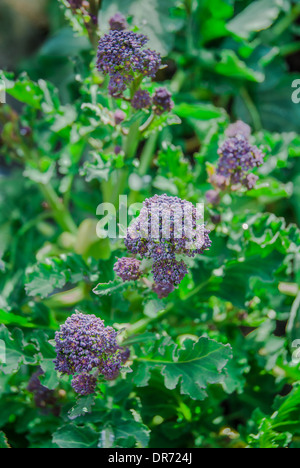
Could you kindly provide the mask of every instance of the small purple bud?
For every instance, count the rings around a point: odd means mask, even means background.
[[[220,196],[218,191],[214,190],[208,190],[205,195],[207,202],[213,205],[216,205],[220,203]]]
[[[122,14],[118,12],[114,16],[110,18],[109,22],[110,28],[111,30],[115,30],[120,31],[125,30],[128,28],[128,24],[126,19]]]
[[[118,259],[113,268],[117,275],[125,281],[128,281],[135,280],[139,279],[142,273],[140,269],[141,262],[134,258],[125,257]]]
[[[138,90],[135,94],[131,102],[133,108],[134,108],[138,110],[150,107],[151,103],[151,97],[148,91],[144,90]]]
[[[115,111],[114,118],[116,125],[118,125],[122,123],[126,117],[126,114],[121,110],[119,109]]]
[[[249,125],[240,120],[238,120],[238,121],[232,124],[230,124],[225,132],[226,136],[230,138],[232,137],[236,137],[238,135],[244,136],[245,138],[249,138],[251,134],[251,129]]]
[[[169,112],[173,109],[174,105],[174,103],[171,98],[171,93],[165,88],[158,88],[155,92],[153,97],[153,101],[154,109],[155,114],[160,115],[164,113],[165,112]]]

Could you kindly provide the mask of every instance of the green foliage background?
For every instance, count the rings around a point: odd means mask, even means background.
[[[2,362],[0,374],[0,448],[202,447],[300,448],[300,359],[296,353],[300,337],[300,273],[299,269],[300,175],[300,104],[292,103],[292,80],[299,78],[300,3],[287,0],[236,1],[232,0],[103,0],[100,16],[100,32],[107,32],[107,20],[116,10],[133,17],[131,21],[150,37],[151,45],[162,53],[167,67],[160,71],[156,80],[171,89],[175,103],[173,114],[153,123],[137,146],[132,139],[128,143],[111,123],[111,112],[121,105],[108,97],[105,80],[95,71],[95,52],[82,24],[56,0],[48,4],[51,32],[35,55],[18,62],[15,75],[5,68],[1,74],[7,82],[8,104],[0,107],[1,148],[0,183],[0,339],[6,348],[6,360]],[[217,150],[229,122],[238,118],[250,124],[253,130],[252,142],[263,147],[266,155],[255,190],[227,194],[217,208],[206,206],[205,218],[211,231],[212,246],[209,252],[190,261],[189,274],[175,292],[162,302],[144,285],[120,285],[113,276],[115,258],[126,254],[122,239],[113,242],[96,237],[97,207],[103,200],[117,202],[118,194],[127,193],[130,202],[140,202],[156,193],[169,193],[197,203],[211,187],[207,179],[207,167],[217,162]],[[57,377],[53,363],[55,353],[51,342],[57,329],[75,309],[98,316],[123,331],[121,337],[131,349],[130,368],[117,381],[101,383],[96,396],[77,397],[71,389],[69,379]],[[54,391],[59,415],[50,407],[38,409],[26,385],[39,365],[43,370],[42,384]],[[123,128],[130,128],[145,115],[129,116],[129,108],[122,106],[127,115]],[[112,147],[123,144],[124,155],[114,156]],[[157,85],[148,82],[149,90]]]

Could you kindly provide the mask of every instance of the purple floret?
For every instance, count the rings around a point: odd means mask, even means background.
[[[165,259],[154,262],[152,270],[155,285],[160,287],[167,288],[171,285],[175,287],[179,285],[187,273],[187,268],[183,260],[179,261],[175,259]]]
[[[97,57],[97,69],[104,74],[110,76],[110,80],[109,91],[111,95],[115,97],[122,94],[125,89],[129,86],[136,74],[147,76],[154,77],[160,66],[161,62],[160,55],[153,51],[144,48],[148,41],[146,36],[129,31],[112,30],[109,34],[104,35],[99,42]]]
[[[164,285],[155,285],[154,283],[153,290],[157,295],[159,299],[165,298],[166,297],[171,293],[173,292],[175,288],[174,287],[172,284]]]
[[[151,97],[148,91],[144,90],[138,90],[135,94],[131,102],[133,108],[134,108],[138,110],[150,107],[151,103]]]
[[[248,171],[263,164],[263,155],[260,149],[255,146],[252,146],[244,136],[239,135],[225,141],[218,151],[220,157],[217,169],[217,174],[223,176],[227,180],[229,185],[233,185],[239,183],[246,184],[247,176]]]
[[[140,278],[141,274],[140,268],[141,262],[138,260],[134,258],[123,257],[123,258],[118,259],[113,268],[117,275],[125,281],[127,281],[136,280]]]
[[[120,31],[125,30],[128,28],[128,24],[126,19],[121,13],[117,12],[114,16],[111,17],[109,21],[110,29]]]
[[[155,261],[163,259],[174,259],[176,254],[182,254],[191,257],[197,254],[201,254],[210,247],[209,231],[200,222],[202,215],[198,213],[195,206],[191,203],[176,197],[170,197],[165,194],[159,196],[157,195],[144,201],[142,209],[139,216],[134,220],[128,229],[125,244],[128,250],[134,254],[139,254],[143,258],[151,258]]]
[[[83,2],[83,0],[67,0],[69,4],[72,9],[77,9],[81,7]]]
[[[109,363],[112,356],[119,362],[121,362],[117,340],[117,332],[111,327],[105,327],[104,322],[94,315],[85,315],[81,313],[76,313],[67,319],[65,323],[60,327],[60,331],[56,332],[55,336],[57,357],[54,362],[56,370],[64,374],[72,375],[76,374],[89,373],[96,368],[100,369]]]
[[[84,373],[83,374],[77,375],[73,377],[71,384],[76,393],[80,394],[81,395],[86,395],[93,394],[95,391],[97,383],[97,379],[92,375]]]
[[[208,190],[205,195],[207,202],[213,205],[216,205],[220,203],[220,196],[218,191],[216,190]]]
[[[31,377],[28,383],[27,390],[33,394],[34,404],[35,402],[36,407],[42,409],[46,413],[49,411],[56,415],[59,415],[60,409],[57,405],[57,399],[55,391],[49,389],[41,384],[39,377],[44,375],[43,369],[39,368]]]
[[[117,125],[123,122],[126,117],[126,115],[122,110],[118,109],[119,110],[116,110],[114,114],[114,118],[116,125]]]
[[[238,135],[244,136],[245,138],[249,138],[251,134],[251,129],[249,125],[240,120],[238,120],[238,121],[232,124],[230,124],[225,132],[226,136],[230,138],[232,137],[236,137]]]
[[[171,93],[165,88],[158,88],[155,92],[153,98],[153,102],[154,110],[155,114],[160,115],[164,113],[165,112],[170,112],[173,108],[174,107],[174,103],[171,98]]]

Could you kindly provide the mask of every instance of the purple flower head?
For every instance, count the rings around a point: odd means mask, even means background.
[[[83,2],[83,0],[67,0],[69,4],[72,9],[77,9],[81,7]]]
[[[118,109],[119,110],[116,110],[114,114],[114,118],[116,125],[117,125],[123,122],[126,117],[126,115],[122,110]]]
[[[128,229],[125,244],[128,250],[134,254],[140,254],[142,258],[151,258],[155,261],[163,259],[174,259],[176,254],[181,254],[193,257],[196,253],[201,254],[210,247],[209,231],[200,222],[202,216],[193,204],[177,197],[170,197],[165,194],[159,196],[157,195],[144,201],[142,210],[137,218],[133,221]]]
[[[172,284],[163,285],[157,284],[159,285],[155,285],[154,283],[153,290],[157,295],[159,299],[165,298],[166,297],[171,293],[173,292],[175,288],[174,287]]]
[[[112,380],[116,379],[119,375],[120,371],[122,367],[122,360],[120,352],[116,355],[111,355],[109,359],[104,362],[100,369],[103,376],[105,380]]]
[[[80,374],[73,377],[71,384],[76,393],[80,394],[81,395],[86,395],[93,394],[95,391],[97,383],[97,379],[92,375],[85,373],[81,374]]]
[[[122,363],[125,364],[128,360],[130,357],[130,349],[128,348],[120,348],[120,354]]]
[[[218,191],[214,190],[208,190],[205,195],[207,202],[213,205],[216,205],[220,203],[220,196]]]
[[[119,155],[121,153],[122,149],[122,147],[118,145],[116,145],[114,149],[114,151],[115,155]]]
[[[157,115],[161,115],[165,112],[169,112],[173,109],[174,105],[174,103],[171,98],[171,93],[165,88],[158,88],[155,92],[153,98],[154,111]]]
[[[179,261],[175,259],[163,259],[154,262],[152,270],[155,285],[167,288],[171,285],[175,287],[179,285],[184,277],[187,273],[187,268],[183,260]]]
[[[59,414],[60,408],[56,405],[57,401],[57,398],[54,391],[49,389],[41,384],[39,377],[45,374],[40,367],[31,377],[28,383],[27,390],[33,394],[34,402],[37,408],[45,410],[50,410],[54,415]]]
[[[230,185],[241,183],[243,184],[247,176],[248,171],[263,164],[263,154],[256,146],[252,146],[244,136],[238,135],[236,137],[232,137],[225,141],[218,151],[220,157],[217,169],[217,174],[225,177]]]
[[[254,174],[251,173],[246,176],[246,177],[243,181],[243,185],[249,190],[253,189],[257,182],[258,178],[259,177]]]
[[[131,82],[134,78],[135,74],[146,76],[154,77],[160,66],[161,62],[160,56],[155,52],[144,48],[149,39],[146,36],[129,31],[121,31],[113,30],[108,34],[104,35],[99,42],[97,57],[97,69],[105,75],[109,75],[111,77],[109,91],[111,95],[116,96],[120,95]]]
[[[138,110],[150,107],[151,103],[151,97],[148,91],[144,90],[138,90],[135,94],[131,102],[132,107]]]
[[[110,29],[120,31],[125,30],[128,28],[128,24],[126,19],[121,13],[117,12],[114,16],[111,17],[109,21]]]
[[[120,364],[119,348],[117,342],[117,332],[111,327],[105,327],[104,322],[94,315],[86,315],[81,313],[77,313],[70,316],[55,335],[57,357],[54,361],[56,370],[64,374],[72,375],[77,374],[88,373],[96,368],[101,369],[113,356]]]
[[[125,257],[118,259],[113,268],[117,275],[125,281],[127,281],[136,280],[140,278],[141,274],[140,268],[141,262],[134,258]]]
[[[238,120],[238,121],[232,124],[230,124],[225,132],[226,136],[230,138],[232,137],[236,137],[238,135],[244,136],[245,138],[249,138],[251,134],[251,129],[249,125],[240,120]]]
[[[218,174],[214,174],[210,176],[209,180],[212,185],[217,188],[221,190],[225,190],[228,186],[228,180],[223,176]]]
[[[122,95],[122,94],[126,89],[128,85],[132,80],[133,78],[130,76],[122,75],[122,74],[118,72],[116,73],[110,77],[109,85],[108,90],[109,88],[109,94],[114,97],[116,98]]]

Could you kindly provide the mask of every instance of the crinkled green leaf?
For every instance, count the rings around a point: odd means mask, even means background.
[[[137,367],[134,376],[134,382],[139,386],[144,386],[148,384],[153,369],[158,368],[164,377],[165,386],[172,391],[179,385],[180,393],[189,395],[193,399],[203,400],[207,395],[206,390],[209,384],[220,383],[224,376],[224,368],[231,356],[231,349],[229,345],[226,346],[208,338],[202,337],[196,342],[186,339],[180,349],[170,338],[163,338],[153,345],[151,349],[139,354]]]

